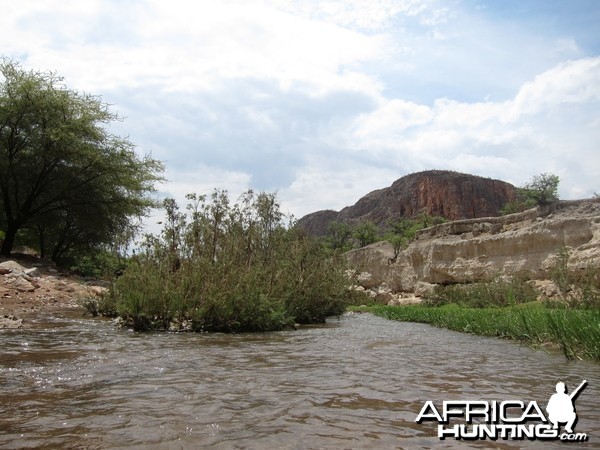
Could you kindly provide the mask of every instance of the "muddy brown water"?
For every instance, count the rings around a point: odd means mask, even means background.
[[[284,332],[260,334],[140,334],[114,327],[109,321],[62,313],[37,318],[31,329],[0,331],[0,449],[33,448],[137,448],[146,449],[210,448],[301,449],[334,448],[561,448],[600,447],[600,365],[591,362],[566,360],[562,355],[535,351],[512,342],[457,333],[420,324],[392,322],[366,314],[331,319],[325,325]],[[426,399],[441,405],[442,400],[534,400],[545,406],[559,378],[572,388],[587,378],[588,384],[575,401],[579,420],[575,431],[588,434],[586,444],[532,441],[476,441],[438,440],[436,423],[414,423]]]

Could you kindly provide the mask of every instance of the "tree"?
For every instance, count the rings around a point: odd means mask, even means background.
[[[389,232],[386,236],[386,240],[392,245],[394,252],[394,257],[390,260],[395,262],[399,254],[414,237],[417,230],[416,221],[405,217],[401,217],[388,223]]]
[[[352,234],[351,227],[345,222],[333,221],[329,223],[328,230],[329,234],[328,238],[331,245],[333,249],[338,249],[345,250],[348,241]]]
[[[386,235],[386,240],[392,245],[394,252],[394,257],[389,261],[395,261],[400,253],[410,242],[414,240],[418,231],[427,227],[443,223],[447,220],[440,216],[432,216],[424,212],[415,215],[411,218],[403,217],[388,222],[388,227],[389,231]]]
[[[559,177],[553,174],[543,173],[533,177],[531,181],[523,186],[516,189],[516,199],[505,204],[501,210],[501,214],[510,214],[524,211],[524,210],[538,206],[546,206],[558,201],[558,192]]]
[[[390,234],[386,236],[386,240],[391,244],[393,248],[394,256],[387,263],[395,262],[398,256],[402,250],[406,247],[407,243],[407,239],[401,235],[397,234],[390,233]]]
[[[559,177],[553,174],[543,173],[533,177],[532,180],[523,187],[524,191],[525,197],[533,200],[537,205],[542,206],[548,205],[558,201],[558,193]]]
[[[111,122],[119,119],[98,97],[67,89],[62,78],[50,72],[25,71],[18,63],[3,58],[0,62],[0,222],[6,234],[0,253],[9,256],[19,230],[38,235],[42,253],[51,244],[53,257],[57,258],[76,246],[88,246],[108,244],[116,233],[123,233],[155,204],[146,195],[154,190],[154,183],[161,180],[162,164],[148,156],[139,158],[129,140],[111,134],[108,128]]]
[[[360,223],[355,226],[352,234],[354,238],[358,241],[359,247],[363,247],[370,244],[375,242],[377,239],[377,226],[373,222],[365,221]]]

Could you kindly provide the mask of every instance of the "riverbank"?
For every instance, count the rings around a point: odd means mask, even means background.
[[[585,359],[600,361],[600,309],[552,308],[539,301],[502,307],[476,308],[451,304],[440,306],[420,305],[351,307],[352,311],[369,312],[388,319],[409,322],[427,323],[439,327],[479,335],[508,338],[536,348],[556,347],[569,359]],[[30,320],[41,314],[61,309],[80,309],[83,314],[82,300],[98,298],[107,290],[99,282],[82,278],[54,267],[37,259],[14,258],[10,260],[0,260],[0,328],[27,328]]]
[[[82,313],[81,300],[88,298],[96,298],[102,295],[106,289],[96,280],[87,280],[69,272],[60,270],[52,265],[37,258],[25,256],[0,260],[0,328],[27,328],[30,319],[44,313],[60,309],[81,309]]]
[[[508,338],[535,348],[555,347],[561,350],[567,359],[587,359],[600,362],[600,310],[594,309],[585,310],[561,308],[549,308],[538,302],[524,304],[500,308],[473,308],[454,305],[435,306],[417,305],[391,306],[379,305],[350,307],[351,311],[372,313],[378,316],[397,321],[424,323],[438,327],[477,335]]]

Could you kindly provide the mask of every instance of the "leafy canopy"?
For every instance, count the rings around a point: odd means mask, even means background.
[[[523,186],[516,189],[516,199],[507,203],[501,210],[501,214],[509,214],[519,212],[538,206],[547,206],[559,201],[558,192],[558,187],[560,179],[557,175],[547,173],[543,173],[532,177],[531,181],[527,183]]]
[[[14,61],[3,59],[0,64],[0,225],[6,232],[0,254],[9,255],[19,232],[26,238],[36,237],[41,254],[50,249],[53,258],[57,259],[76,248],[87,249],[109,243],[115,234],[122,233],[135,224],[135,219],[146,213],[153,204],[146,194],[154,190],[154,183],[161,180],[162,164],[148,156],[138,157],[131,142],[108,131],[110,123],[119,119],[100,98],[68,89],[61,78],[50,72],[27,71]]]

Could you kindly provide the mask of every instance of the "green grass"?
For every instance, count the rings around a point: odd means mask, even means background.
[[[600,362],[600,310],[557,309],[546,308],[539,301],[508,307],[476,308],[459,306],[451,304],[439,307],[421,305],[352,307],[351,310],[371,313],[392,320],[430,324],[437,327],[479,335],[513,339],[534,347],[550,344],[557,346],[568,359],[589,359]]]

